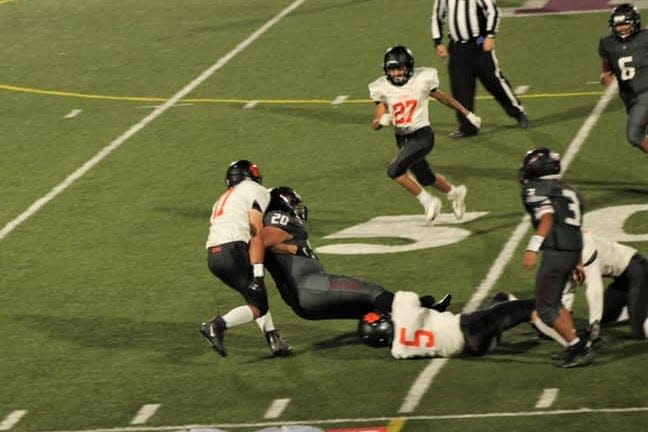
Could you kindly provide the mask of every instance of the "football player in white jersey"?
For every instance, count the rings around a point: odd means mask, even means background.
[[[372,124],[373,130],[378,130],[385,126],[393,126],[398,150],[397,154],[388,166],[387,175],[416,196],[423,207],[427,224],[431,224],[439,215],[441,208],[441,201],[426,191],[423,187],[430,186],[444,193],[452,203],[453,211],[457,219],[461,219],[465,211],[465,199],[467,190],[464,185],[454,186],[440,174],[433,171],[426,158],[434,146],[434,134],[430,126],[428,107],[428,101],[431,97],[464,115],[478,129],[481,124],[481,119],[467,109],[451,96],[440,90],[437,69],[426,67],[414,68],[414,59],[410,50],[403,46],[396,46],[388,49],[384,56],[383,67],[385,75],[369,83],[370,98],[376,103]]]
[[[586,289],[585,293],[589,310],[590,338],[594,347],[600,342],[600,323],[615,322],[619,319],[623,310],[627,309],[632,338],[648,338],[648,259],[633,248],[597,235],[588,230],[583,230],[583,238],[584,242],[582,256],[584,267]],[[574,284],[570,282],[564,291],[562,301],[566,308],[571,309],[573,304],[575,291]],[[603,277],[613,279],[612,283],[604,290]]]
[[[450,357],[465,353],[472,355],[483,355],[493,350],[502,332],[524,322],[530,322],[535,306],[535,300],[512,300],[498,302],[487,308],[467,313],[455,314],[447,311],[442,312],[423,306],[417,293],[405,291],[397,291],[394,297],[391,316],[374,312],[365,315],[359,324],[359,333],[364,343],[376,347],[391,347],[391,355],[397,359],[424,357]]]
[[[262,177],[257,166],[248,160],[240,160],[232,163],[227,170],[225,180],[227,188],[213,206],[210,221],[210,227],[206,245],[208,253],[208,267],[213,274],[226,284],[240,293],[245,299],[247,304],[233,309],[221,316],[217,316],[201,325],[200,332],[216,352],[225,357],[227,353],[224,344],[224,330],[255,320],[265,335],[268,344],[274,356],[285,356],[290,354],[292,349],[281,338],[274,325],[268,306],[267,294],[264,283],[264,270],[263,261],[265,249],[261,233],[263,226],[263,215],[270,201],[269,191],[262,185]]]

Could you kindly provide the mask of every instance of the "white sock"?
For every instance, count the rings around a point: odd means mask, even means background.
[[[266,314],[260,317],[255,320],[257,324],[264,334],[270,331],[272,331],[276,329],[274,325],[272,317],[270,312],[269,310]]]
[[[221,317],[226,323],[227,328],[231,328],[240,325],[253,321],[254,317],[250,308],[246,305],[237,307],[231,310]]]
[[[448,200],[453,201],[455,197],[455,190],[456,190],[454,185],[452,185],[450,191],[448,191],[446,195]]]
[[[617,322],[623,322],[629,320],[629,316],[628,307],[626,306],[624,306],[618,318],[617,317]]]
[[[425,209],[433,202],[433,198],[431,194],[430,194],[425,190],[423,189],[416,197],[421,204],[424,208]]]
[[[539,331],[556,341],[564,347],[568,346],[568,343],[554,328],[547,325],[536,315],[535,315],[533,320],[531,321]]]
[[[569,342],[568,341],[568,346],[573,346],[579,343],[581,338],[577,337],[576,338]]]

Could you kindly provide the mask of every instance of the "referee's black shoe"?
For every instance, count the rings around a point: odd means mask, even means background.
[[[517,117],[518,127],[522,129],[527,129],[529,126],[529,122],[528,118],[524,112],[523,112]]]

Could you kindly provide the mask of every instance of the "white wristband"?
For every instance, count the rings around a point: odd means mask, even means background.
[[[387,113],[386,113],[382,115],[379,120],[379,124],[383,126],[391,126],[392,124],[393,118],[391,114]]]
[[[538,253],[541,247],[544,240],[544,237],[543,237],[539,235],[533,235],[529,241],[525,251],[529,251],[533,252]]]
[[[253,276],[256,277],[263,277],[264,275],[264,267],[263,263],[257,263],[253,264]]]

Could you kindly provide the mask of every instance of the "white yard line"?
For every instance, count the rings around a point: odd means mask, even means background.
[[[243,106],[243,109],[251,109],[257,106],[260,101],[258,100],[251,100]]]
[[[528,91],[530,87],[529,85],[519,85],[521,86],[517,86],[514,90],[514,94],[516,95],[519,95],[526,94]]]
[[[38,431],[42,432],[139,432],[170,431],[187,432],[193,429],[215,428],[224,429],[249,428],[259,428],[277,426],[335,424],[362,423],[387,422],[392,421],[393,417],[375,417],[363,418],[352,418],[314,419],[307,419],[295,421],[267,422],[236,423],[175,425],[161,426],[136,426],[95,429]],[[408,421],[413,420],[443,420],[466,419],[497,418],[514,418],[548,416],[585,415],[606,414],[619,414],[643,412],[648,412],[648,407],[627,407],[625,408],[599,408],[595,409],[585,408],[566,410],[527,411],[507,412],[473,413],[442,415],[429,415],[399,416],[398,420]]]
[[[71,111],[66,115],[65,114],[64,119],[68,119],[73,118],[79,115],[82,111],[81,109],[75,109]]]
[[[534,408],[546,408],[550,407],[554,403],[560,389],[554,388],[548,388],[543,390],[543,392],[537,402]]]
[[[264,418],[271,419],[278,418],[282,413],[288,405],[292,399],[287,398],[285,399],[275,399],[264,415]]]
[[[3,420],[0,424],[0,431],[5,431],[9,430],[18,423],[23,416],[27,413],[27,410],[15,410],[8,414]]]
[[[102,149],[94,156],[46,194],[37,200],[25,211],[5,225],[0,232],[0,241],[70,186],[130,138],[147,126],[183,98],[199,86],[214,73],[225,65],[233,58],[244,50],[279,21],[305,2],[307,0],[296,0],[240,43],[232,50],[180,90],[169,99]]]
[[[333,105],[338,105],[342,104],[347,100],[349,96],[347,95],[339,95],[330,103]]]
[[[144,404],[140,409],[136,415],[130,423],[134,425],[146,423],[156,412],[162,404]]]
[[[490,268],[485,279],[480,284],[462,312],[470,312],[476,310],[486,297],[499,278],[510,261],[517,247],[530,227],[529,218],[526,214],[515,229],[513,233]],[[617,88],[616,83],[608,87],[567,148],[561,160],[562,172],[566,171],[611,99],[615,96]],[[416,379],[404,399],[399,412],[405,413],[414,411],[432,383],[433,379],[447,362],[440,362],[436,359],[432,359],[427,366]]]

